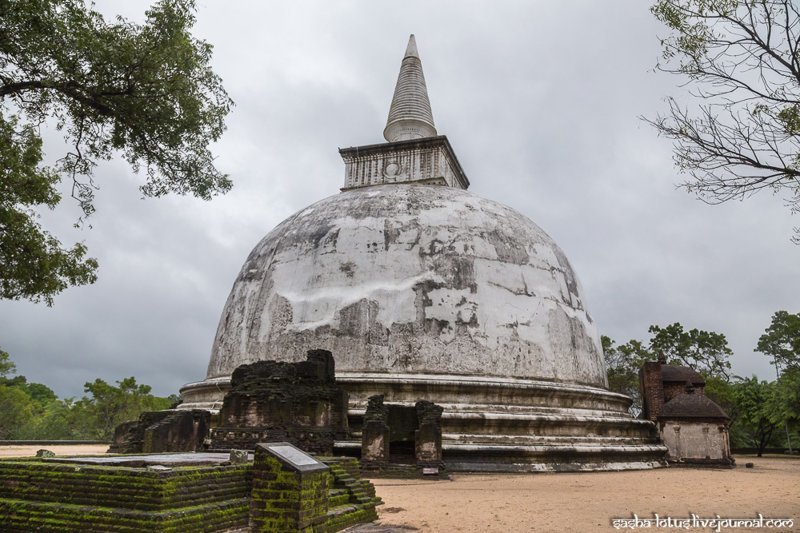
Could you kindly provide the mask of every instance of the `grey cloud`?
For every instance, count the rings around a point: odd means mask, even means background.
[[[70,229],[78,211],[68,203],[42,219],[67,241],[84,240],[101,262],[100,280],[95,286],[70,289],[57,299],[53,309],[21,302],[0,302],[0,342],[30,379],[52,385],[61,395],[80,395],[83,382],[99,377],[112,381],[132,374],[161,394],[173,393],[183,384],[203,377],[219,315],[231,285],[248,252],[267,231],[294,212],[339,190],[344,172],[336,148],[379,142],[407,35],[416,33],[438,130],[449,137],[476,193],[512,206],[544,228],[567,253],[584,286],[591,311],[602,332],[621,342],[631,338],[647,339],[647,325],[675,322],[726,333],[735,352],[734,372],[771,377],[767,359],[751,351],[775,309],[795,310],[800,297],[800,248],[789,243],[792,227],[800,223],[786,212],[779,197],[765,196],[725,206],[708,207],[674,186],[680,179],[672,165],[669,143],[637,118],[663,109],[663,96],[683,94],[675,79],[651,71],[660,53],[657,35],[665,34],[640,0],[610,2],[262,2],[205,2],[199,6],[197,34],[215,45],[215,66],[237,104],[228,121],[228,130],[216,148],[219,167],[231,174],[236,186],[229,194],[207,203],[191,198],[140,199],[139,180],[122,161],[114,161],[98,167],[98,208],[91,231]],[[119,1],[97,6],[105,12],[138,17],[148,3]]]

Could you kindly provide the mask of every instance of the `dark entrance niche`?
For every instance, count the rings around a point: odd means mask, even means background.
[[[362,430],[361,464],[363,469],[376,471],[391,470],[398,466],[403,466],[418,470],[425,474],[438,474],[442,467],[441,420],[443,408],[431,402],[423,400],[417,402],[414,406],[385,404],[383,394],[369,397]]]
[[[419,427],[419,423],[415,406],[390,405],[388,406],[389,444],[389,462],[397,464],[407,464],[412,465],[416,463],[415,450],[415,433]]]

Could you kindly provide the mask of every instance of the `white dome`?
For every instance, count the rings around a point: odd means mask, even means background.
[[[464,375],[533,379],[607,387],[607,382],[598,332],[586,309],[581,287],[564,254],[548,235],[527,218],[505,206],[457,188],[410,184],[377,186],[346,191],[318,202],[285,220],[257,244],[243,266],[223,310],[212,351],[207,377],[229,376],[238,365],[259,360],[301,361],[309,348],[330,349],[336,358],[336,371],[393,374]]]
[[[563,252],[537,225],[510,208],[465,191],[470,183],[446,137],[436,135],[415,40],[412,34],[402,63],[385,133],[388,143],[339,149],[345,166],[344,192],[315,203],[281,223],[254,247],[234,284],[220,319],[206,379],[183,386],[181,409],[219,409],[236,367],[261,360],[304,361],[309,349],[329,349],[335,357],[337,383],[348,393],[349,438],[335,442],[336,453],[359,455],[365,412],[370,398],[381,394],[389,405],[412,407],[422,398],[442,406],[441,433],[443,459],[450,471],[541,471],[634,469],[658,467],[666,452],[652,422],[630,418],[631,398],[609,391],[598,333],[587,311],[580,286]]]

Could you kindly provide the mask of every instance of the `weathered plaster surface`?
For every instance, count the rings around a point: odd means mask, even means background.
[[[661,432],[662,441],[668,447],[668,459],[678,461],[687,459],[716,460],[730,459],[730,449],[727,430],[724,425],[717,422],[685,421],[667,421],[662,425]]]
[[[238,365],[266,359],[301,361],[309,348],[329,349],[335,354],[337,371],[480,375],[529,378],[588,384],[603,387],[607,384],[597,329],[586,310],[581,287],[562,251],[537,225],[510,208],[456,188],[423,185],[386,185],[347,191],[317,202],[281,223],[254,247],[236,280],[220,319],[207,377],[230,375]]]

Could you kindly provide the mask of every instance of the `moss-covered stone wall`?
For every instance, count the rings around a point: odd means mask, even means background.
[[[144,468],[82,464],[58,463],[50,461],[10,461],[0,461],[0,498],[41,501],[53,501],[82,505],[96,505],[101,503],[108,507],[119,507],[147,511],[156,511],[229,499],[244,498],[249,496],[250,483],[249,478],[251,465],[246,464],[223,466],[183,466],[161,471]]]
[[[257,456],[256,463],[179,466],[161,468],[57,462],[53,460],[0,460],[0,530],[12,532],[143,532],[212,532],[251,527],[253,531],[312,531],[316,533],[333,532],[378,518],[374,507],[381,503],[371,483],[360,477],[358,460],[350,458],[318,458],[328,469],[312,472],[296,472],[271,456]]]
[[[256,447],[253,467],[250,512],[250,532],[299,531],[303,532],[326,531],[328,504],[328,488],[332,480],[327,468],[310,471],[299,470],[270,454],[262,445]]]
[[[251,465],[201,466],[186,466],[155,470],[144,467],[108,466],[35,460],[13,461],[0,461],[0,519],[4,531],[150,531],[158,532],[217,531],[247,524]]]

